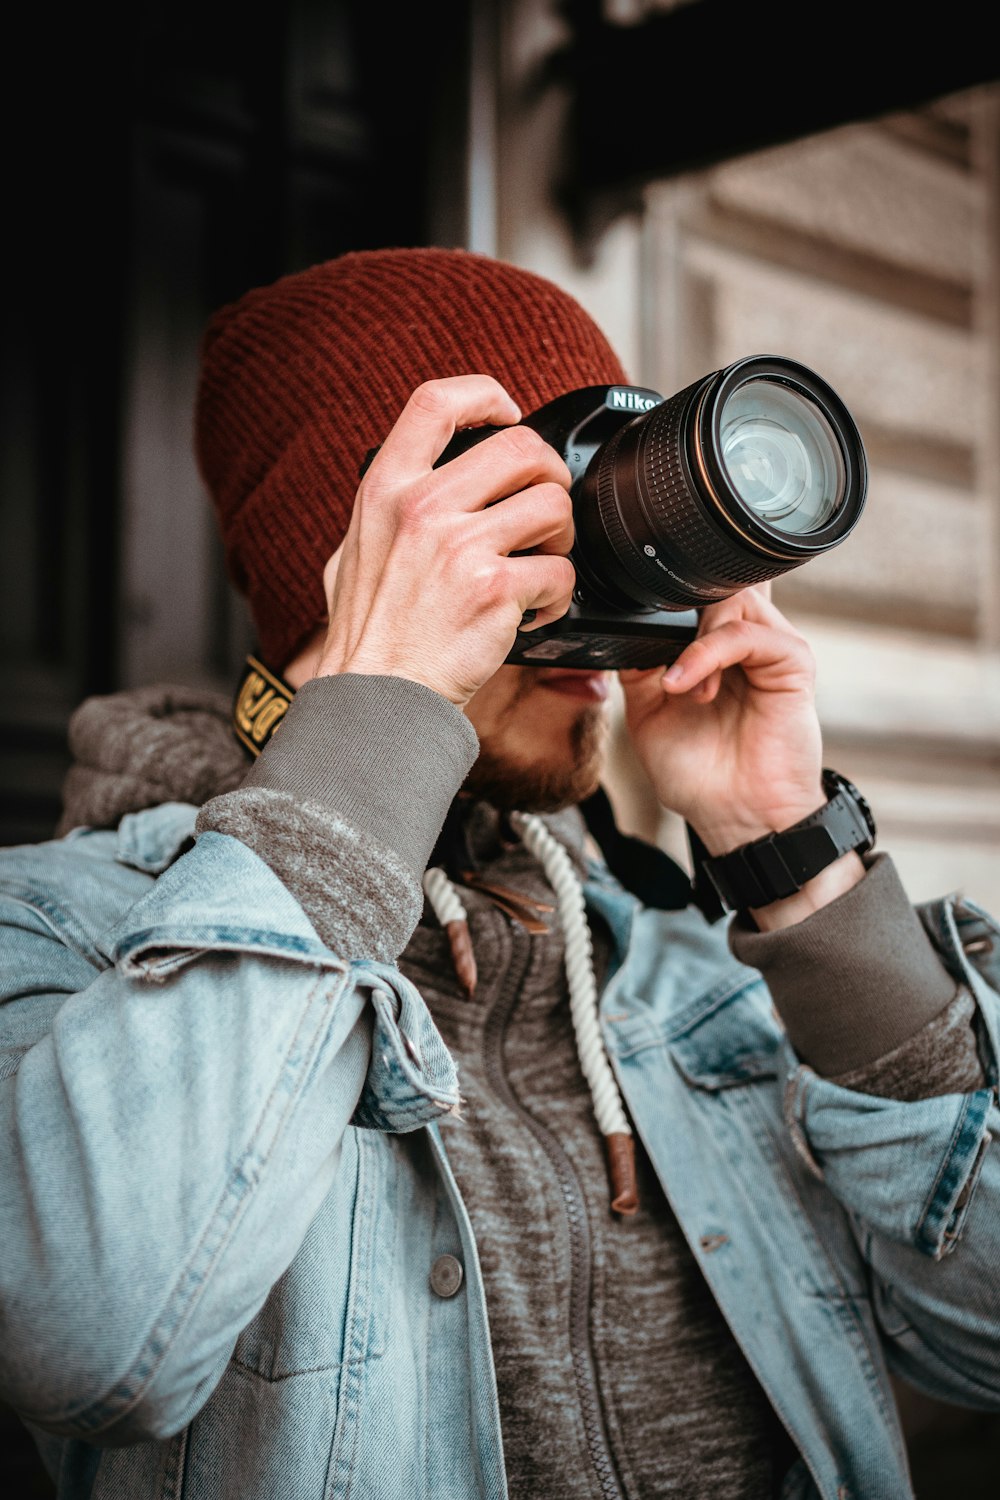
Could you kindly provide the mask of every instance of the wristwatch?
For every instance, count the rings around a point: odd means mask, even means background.
[[[734,911],[759,908],[794,894],[831,863],[853,849],[862,854],[873,848],[878,830],[869,805],[853,783],[832,769],[824,768],[821,779],[829,800],[819,809],[787,829],[769,835],[718,857],[704,857],[701,867],[725,910]]]

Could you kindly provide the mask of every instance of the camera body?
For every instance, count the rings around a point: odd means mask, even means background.
[[[652,667],[671,662],[697,634],[698,616],[696,609],[626,609],[610,603],[577,541],[569,555],[578,576],[569,610],[557,621],[531,631],[519,631],[506,662],[527,665],[617,669],[627,667]],[[619,429],[661,404],[665,398],[655,390],[633,386],[593,386],[571,390],[523,418],[522,424],[536,430],[564,459],[572,477],[571,496],[579,532],[579,510],[588,503],[584,481],[595,458]],[[440,465],[502,428],[486,427],[459,432],[441,455]]]

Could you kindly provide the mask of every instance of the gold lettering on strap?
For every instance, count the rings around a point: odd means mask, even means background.
[[[258,755],[268,740],[278,727],[294,695],[294,690],[278,678],[253,656],[248,656],[246,671],[238,686],[233,706],[233,729],[238,738],[254,755]]]
[[[252,732],[254,717],[260,706],[261,694],[266,692],[269,699],[274,697],[273,689],[267,689],[263,678],[256,671],[251,671],[245,678],[239,691],[234,712],[236,724],[246,735]]]
[[[261,704],[256,715],[252,732],[255,742],[262,746],[277,727],[278,723],[285,713],[289,705],[287,700],[275,696],[270,702]]]

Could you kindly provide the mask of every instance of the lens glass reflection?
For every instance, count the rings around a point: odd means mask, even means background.
[[[846,477],[840,446],[829,423],[816,405],[798,391],[769,379],[756,379],[741,385],[724,404],[720,420],[721,453],[726,472],[741,500],[754,515],[781,532],[800,534],[815,531],[826,525],[844,501]]]

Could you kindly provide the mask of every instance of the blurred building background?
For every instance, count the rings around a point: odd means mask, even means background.
[[[971,6],[949,6],[949,27],[881,44],[864,23],[879,5],[831,7],[827,42],[802,36],[799,9],[780,0],[748,9],[728,0],[444,1],[428,11],[313,0],[246,9],[224,0],[143,1],[124,28],[87,15],[77,36],[25,18],[5,140],[8,201],[16,210],[5,253],[4,436],[0,457],[0,622],[6,690],[0,703],[0,843],[47,837],[57,819],[68,713],[84,695],[166,679],[230,690],[252,636],[243,606],[230,591],[190,448],[198,337],[211,310],[251,286],[354,247],[391,244],[464,244],[542,272],[574,292],[611,335],[635,381],[668,393],[738,357],[769,352],[805,361],[837,388],[859,422],[872,465],[869,505],[856,534],[839,550],[778,582],[774,596],[816,648],[827,760],[863,787],[914,900],[956,888],[1000,911],[1000,91]],[[901,1389],[921,1500],[959,1488],[981,1494],[1000,1454],[997,1420],[948,1410]],[[656,805],[619,731],[609,781],[621,821],[687,859],[682,828]],[[49,1493],[13,1436],[0,1456],[18,1495]]]
[[[1000,904],[1000,326],[998,322],[1000,93],[992,86],[960,91],[905,112],[894,112],[646,185],[590,247],[593,262],[583,269],[565,217],[550,201],[566,119],[554,91],[532,99],[524,85],[559,40],[559,22],[532,0],[523,0],[507,26],[498,172],[497,252],[571,287],[607,329],[637,381],[668,394],[742,356],[773,352],[799,359],[825,376],[848,404],[861,428],[871,463],[870,497],[862,522],[847,544],[776,582],[773,596],[815,647],[828,760],[870,792],[884,846],[892,849],[914,900],[960,887],[994,909]],[[616,793],[624,819],[683,855],[682,831],[659,811],[622,743],[616,767]]]

